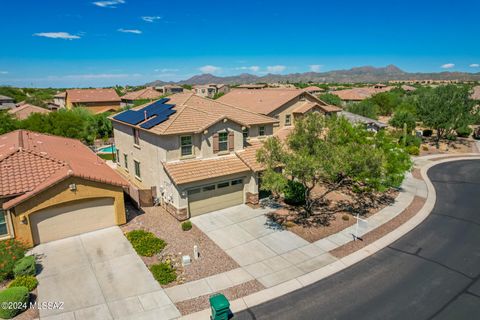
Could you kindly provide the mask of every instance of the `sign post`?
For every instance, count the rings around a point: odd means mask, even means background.
[[[357,219],[355,231],[354,237],[354,241],[356,241],[358,239],[362,241],[364,240],[359,236],[359,228],[365,229],[365,231],[368,227],[368,221],[359,217],[358,213],[355,217]]]

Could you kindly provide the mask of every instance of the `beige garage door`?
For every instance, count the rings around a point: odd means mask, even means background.
[[[60,239],[71,236],[108,227],[115,225],[114,202],[114,198],[99,198],[89,200],[77,201],[45,209],[31,215],[30,220],[34,243],[38,244]]]
[[[242,179],[235,179],[237,180],[226,181],[219,183],[209,185],[194,189],[189,190],[189,208],[190,216],[194,216],[213,211],[237,205],[242,204],[244,198],[243,193],[243,183]]]

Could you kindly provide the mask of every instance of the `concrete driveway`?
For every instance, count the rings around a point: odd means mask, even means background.
[[[221,248],[228,254],[246,271],[266,287],[271,287],[317,269],[334,261],[334,257],[321,247],[313,243],[310,243],[293,233],[285,230],[268,220],[265,214],[273,209],[253,209],[246,205],[241,205],[194,217],[190,220],[205,233]]]
[[[118,319],[171,319],[181,315],[131,246],[118,227],[113,227],[40,245],[32,249],[32,253],[37,256],[41,269],[37,277],[39,281],[38,292],[38,302],[63,302],[63,309],[40,310],[40,318],[45,320]]]

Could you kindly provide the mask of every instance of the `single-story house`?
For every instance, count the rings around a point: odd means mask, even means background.
[[[175,85],[163,85],[165,86],[156,87],[155,89],[160,92],[164,95],[168,95],[178,93],[183,93],[185,89],[181,86]]]
[[[17,130],[0,136],[0,240],[14,238],[30,246],[108,227],[126,223],[123,188],[129,183],[98,157],[86,146],[77,140],[22,130]]]
[[[142,100],[152,100],[159,99],[163,94],[152,87],[147,87],[147,88],[135,91],[129,92],[121,97],[122,103],[121,102],[122,107],[129,106],[133,105],[135,101]]]
[[[118,111],[121,107],[121,100],[120,98],[114,89],[70,89],[66,91],[66,108],[71,109],[75,107],[83,107],[95,114],[112,111]]]
[[[346,111],[341,111],[339,115],[344,117],[352,123],[355,124],[362,124],[366,125],[367,129],[373,131],[377,132],[389,126],[383,122],[359,115]]]
[[[1,95],[0,96],[0,110],[7,110],[15,107],[15,103],[13,98],[7,96]]]
[[[54,95],[53,100],[53,104],[57,105],[58,107],[55,109],[65,108],[66,102],[66,92],[61,92]]]
[[[359,102],[371,97],[376,94],[389,91],[393,89],[393,86],[386,86],[382,84],[378,84],[373,87],[368,87],[354,88],[335,91],[331,91],[330,93],[338,96],[342,101],[343,105],[348,105],[346,104],[352,103]]]
[[[317,86],[310,86],[303,89],[304,91],[314,95],[318,95],[324,92],[325,91],[324,89]]]
[[[267,88],[269,86],[266,84],[241,84],[234,88],[243,89],[249,89],[254,90]]]
[[[46,114],[51,112],[50,110],[37,106],[29,104],[24,104],[14,108],[13,108],[7,111],[18,119],[21,120],[27,119],[31,114],[37,113]]]

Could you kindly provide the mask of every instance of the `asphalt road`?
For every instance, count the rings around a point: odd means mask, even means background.
[[[234,315],[235,320],[254,319],[383,319],[480,319],[480,160],[469,160],[441,164],[431,168],[428,174],[437,192],[437,200],[434,209],[427,219],[413,230],[389,246],[364,260],[338,273],[302,289]]]

